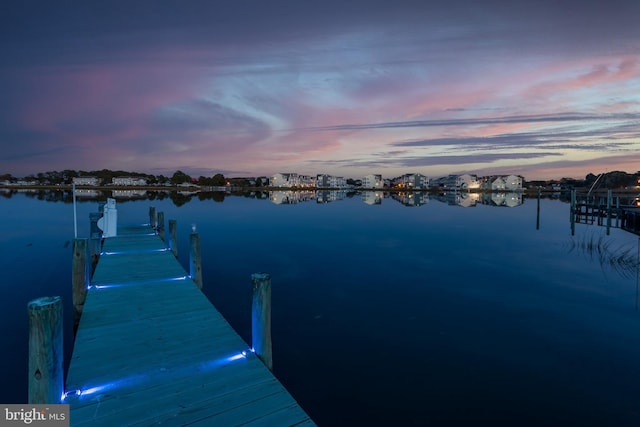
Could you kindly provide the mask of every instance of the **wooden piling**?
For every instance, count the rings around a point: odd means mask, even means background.
[[[28,304],[29,330],[29,359],[28,404],[60,404],[64,387],[63,354],[63,308],[61,296],[45,297],[32,300]]]
[[[260,358],[270,371],[273,371],[271,328],[271,279],[269,274],[265,273],[256,273],[251,276],[253,292],[252,303],[252,347],[256,355]]]
[[[162,240],[166,243],[165,239],[165,235],[164,222],[165,224],[164,217],[164,212],[161,211],[157,213],[157,224],[158,234]]]
[[[538,189],[537,204],[537,209],[536,226],[536,230],[539,230],[540,224],[540,205],[541,193],[541,189]]]
[[[612,212],[612,190],[608,188],[607,195],[607,213],[606,234],[610,235],[611,222]]]
[[[156,208],[152,206],[150,207],[149,208],[149,219],[151,227],[154,229],[156,228],[157,224]]]
[[[82,312],[86,298],[87,288],[89,275],[87,259],[88,249],[88,238],[75,238],[73,244],[72,275],[72,299],[74,310],[74,329],[78,325]]]
[[[203,286],[202,276],[201,255],[201,251],[200,238],[197,232],[193,231],[190,236],[190,275],[192,279],[200,290]]]
[[[170,236],[170,242],[169,244],[173,254],[176,258],[178,257],[177,234],[177,224],[176,220],[172,219],[168,219],[168,228]]]
[[[576,211],[576,190],[571,190],[571,202],[570,213],[571,235],[575,235],[575,231]]]

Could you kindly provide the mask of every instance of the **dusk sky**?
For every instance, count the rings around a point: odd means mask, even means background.
[[[115,169],[167,175],[179,169],[196,177],[222,173],[226,176],[270,175],[277,172],[324,173],[357,178],[373,172],[388,177],[414,172],[437,178],[450,173],[521,174],[527,179],[582,178],[589,172],[640,171],[640,0],[432,1],[327,0],[322,2],[238,0],[194,1],[129,1],[8,1],[0,6],[0,172],[21,176],[44,171]]]

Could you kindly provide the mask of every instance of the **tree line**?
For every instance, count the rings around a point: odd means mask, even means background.
[[[110,184],[114,177],[121,177],[125,176],[145,179],[149,185],[164,185],[168,184],[177,185],[189,183],[205,186],[223,186],[231,182],[222,174],[218,173],[209,177],[202,176],[195,178],[179,170],[175,172],[171,176],[157,175],[135,172],[119,170],[112,170],[106,169],[90,171],[78,170],[66,170],[58,171],[48,171],[26,176],[21,178],[15,177],[11,174],[4,174],[0,175],[0,181],[16,182],[21,180],[31,182],[35,182],[41,185],[71,185],[75,177],[96,177],[100,185]]]

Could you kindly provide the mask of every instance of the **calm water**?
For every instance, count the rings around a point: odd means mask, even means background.
[[[537,230],[537,201],[531,198],[512,208],[481,204],[465,208],[425,197],[410,208],[389,197],[364,202],[360,194],[327,204],[312,200],[291,204],[291,195],[273,195],[273,200],[236,196],[208,198],[183,197],[117,202],[120,224],[146,223],[151,204],[178,223],[180,261],[187,266],[188,232],[195,223],[202,238],[204,288],[207,295],[246,341],[250,341],[250,274],[260,271],[272,274],[274,368],[277,376],[320,426],[388,425],[640,426],[640,313],[637,309],[637,271],[638,237],[614,228],[608,237],[604,228],[579,224],[571,237],[568,203],[542,198]],[[0,403],[26,402],[27,340],[26,304],[31,298],[48,295],[63,295],[70,332],[70,280],[73,209],[69,201],[47,201],[55,196],[5,193],[0,199],[2,290],[1,298],[3,355]],[[88,213],[97,211],[97,201],[78,202],[79,237],[88,237]],[[627,261],[611,266],[608,257],[584,249],[590,241]],[[70,357],[70,333],[66,334],[66,353]],[[320,201],[333,200],[333,195],[321,195]]]

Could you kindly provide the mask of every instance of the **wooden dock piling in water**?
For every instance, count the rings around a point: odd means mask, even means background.
[[[632,204],[623,205],[620,201],[620,197],[616,196],[615,207],[613,201],[613,191],[608,189],[606,198],[599,197],[598,199],[587,197],[582,200],[577,201],[575,190],[571,192],[571,224],[572,236],[575,231],[575,223],[579,223],[606,227],[606,234],[609,235],[611,228],[619,228],[632,233],[640,235],[640,226],[636,225],[636,219],[640,208]]]
[[[36,298],[28,303],[29,333],[29,351],[28,404],[56,404],[60,402],[63,391],[64,380],[63,357],[63,311],[61,296]]]
[[[256,354],[272,372],[273,369],[271,330],[271,278],[269,274],[263,273],[258,273],[251,276],[253,286],[252,311],[252,347]]]
[[[195,232],[195,226],[193,231],[190,235],[190,276],[198,287],[200,290],[203,287],[201,249],[199,233]]]
[[[88,260],[88,239],[84,238],[75,238],[73,244],[72,273],[72,302],[74,309],[74,327],[77,325],[81,316],[86,297],[90,274]]]
[[[170,238],[169,247],[176,258],[178,257],[177,234],[177,224],[176,220],[172,219],[168,219],[168,227]]]

